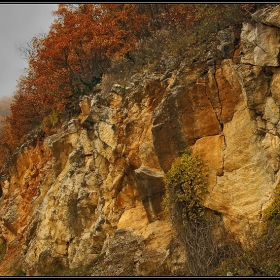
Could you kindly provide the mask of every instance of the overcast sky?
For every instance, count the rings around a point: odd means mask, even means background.
[[[53,11],[57,10],[57,4],[12,4],[0,3],[0,97],[5,96],[10,96],[14,93],[19,76],[24,73],[23,69],[27,67],[27,62],[21,57],[20,53],[17,49],[18,46],[30,41],[32,37],[36,37],[41,33],[48,33],[50,26],[54,19],[52,12]]]

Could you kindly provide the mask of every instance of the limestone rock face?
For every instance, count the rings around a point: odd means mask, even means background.
[[[150,222],[154,221],[160,218],[158,216],[161,211],[161,204],[162,198],[165,192],[164,183],[164,173],[155,172],[144,167],[140,167],[140,168],[135,170],[136,176],[136,185],[147,214],[147,216]]]
[[[241,34],[241,38],[243,46],[243,50],[242,51],[244,55],[241,59],[242,64],[248,63],[253,65],[266,66],[279,66],[279,58],[278,58],[280,46],[279,39],[279,21],[278,17],[279,13],[279,6],[277,6],[273,8],[265,9],[261,10],[252,15],[252,17],[255,21],[253,24],[249,23],[244,23]]]
[[[280,22],[279,18],[280,6],[275,6],[273,7],[266,8],[258,11],[253,14],[252,17],[256,22],[260,22],[266,25],[275,27],[280,28]]]
[[[241,41],[240,60],[235,60],[223,49],[225,57],[218,65],[200,62],[189,65],[183,60],[178,68],[171,68],[162,73],[145,71],[133,76],[126,87],[115,83],[110,93],[104,93],[100,88],[89,96],[83,96],[79,103],[81,110],[80,115],[70,120],[55,134],[33,144],[24,146],[14,157],[10,175],[2,185],[3,192],[0,201],[0,237],[7,242],[8,250],[0,269],[0,275],[11,275],[14,267],[21,267],[28,276],[45,275],[65,267],[73,270],[89,265],[93,276],[124,275],[159,275],[180,274],[184,269],[186,260],[183,249],[177,241],[171,223],[164,214],[161,205],[165,190],[164,176],[180,153],[189,146],[202,157],[209,173],[208,194],[204,203],[207,208],[219,214],[224,225],[243,242],[252,229],[257,231],[261,220],[261,212],[271,201],[273,192],[279,179],[280,136],[279,111],[280,104],[278,59],[279,49],[279,5],[267,11],[260,11],[252,16],[255,22],[244,24],[240,35]],[[231,36],[230,29],[220,36]]]

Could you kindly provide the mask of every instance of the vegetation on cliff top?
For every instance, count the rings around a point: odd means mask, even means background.
[[[34,38],[25,46],[21,46],[21,51],[28,61],[28,68],[26,74],[20,77],[17,86],[10,109],[12,114],[6,117],[5,124],[0,133],[0,166],[4,167],[3,163],[8,160],[11,154],[24,140],[31,130],[41,128],[45,136],[54,133],[59,118],[63,116],[67,118],[79,112],[78,100],[80,96],[90,93],[95,86],[102,81],[104,75],[112,73],[115,60],[127,61],[140,72],[139,65],[143,68],[152,63],[156,63],[163,54],[167,51],[169,55],[194,57],[204,59],[207,48],[214,47],[215,35],[217,31],[231,25],[240,25],[245,18],[250,18],[250,12],[254,11],[258,5],[254,4],[130,4],[59,4],[57,11],[53,11],[55,17],[48,34],[43,34]],[[52,121],[54,115],[56,122]],[[2,167],[2,172],[6,172]]]

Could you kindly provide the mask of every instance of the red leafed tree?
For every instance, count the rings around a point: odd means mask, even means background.
[[[147,28],[147,16],[139,11],[139,5],[133,4],[60,4],[54,14],[56,18],[50,28],[50,32],[46,35],[33,38],[29,45],[32,49],[28,50],[29,58],[29,67],[26,75],[20,77],[11,107],[11,115],[6,118],[6,125],[3,130],[1,139],[5,139],[4,131],[9,131],[10,138],[6,142],[11,148],[17,143],[21,142],[29,131],[41,124],[44,117],[54,111],[63,112],[68,105],[80,95],[91,90],[101,79],[102,75],[110,65],[110,60],[114,57],[123,55],[133,47],[143,28]]]
[[[126,4],[87,4],[69,5],[61,4],[55,14],[58,17],[52,25],[48,37],[34,41],[34,46],[38,52],[30,59],[30,68],[36,69],[34,82],[37,89],[45,93],[51,92],[61,100],[67,99],[70,96],[82,94],[94,87],[101,79],[102,75],[110,65],[110,60],[114,57],[123,55],[129,51],[135,44],[138,32],[143,28],[147,21],[144,14],[138,14],[138,5]]]
[[[26,75],[20,77],[17,90],[11,105],[11,115],[6,118],[6,123],[0,133],[0,155],[6,152],[1,147],[8,147],[12,149],[23,140],[28,132],[41,124],[44,118],[53,113],[66,112],[71,113],[80,95],[90,92],[101,80],[103,75],[110,66],[112,59],[121,56],[125,56],[138,45],[138,41],[154,34],[153,32],[159,29],[186,29],[197,21],[206,16],[207,22],[203,28],[207,27],[208,22],[220,21],[223,13],[230,9],[236,13],[229,5],[223,5],[216,14],[216,6],[197,4],[127,4],[123,3],[109,4],[99,3],[101,4],[59,4],[57,9],[54,13],[55,18],[48,34],[32,39],[29,45],[31,49],[27,50],[29,67]],[[250,6],[244,5],[245,9],[250,10]]]

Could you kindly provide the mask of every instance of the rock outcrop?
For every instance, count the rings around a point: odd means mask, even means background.
[[[21,266],[26,275],[46,275],[59,265],[73,269],[93,264],[102,257],[104,268],[95,270],[93,275],[121,275],[176,274],[183,270],[185,259],[183,250],[174,240],[171,223],[163,214],[161,204],[164,193],[164,175],[170,168],[175,158],[189,146],[202,157],[209,171],[209,184],[205,207],[219,213],[225,227],[235,234],[239,240],[244,241],[249,233],[258,232],[262,211],[272,200],[274,190],[279,180],[280,133],[279,114],[280,103],[279,82],[280,78],[279,65],[279,5],[273,8],[259,11],[253,15],[254,22],[243,24],[239,48],[222,40],[221,51],[227,46],[233,52],[227,52],[220,64],[200,62],[187,65],[183,59],[178,69],[168,69],[162,73],[143,72],[133,76],[128,86],[115,84],[109,94],[103,93],[102,87],[90,96],[84,96],[80,102],[81,114],[64,125],[56,134],[24,147],[15,155],[13,168],[3,186],[3,193],[0,199],[1,215],[0,237],[7,242],[8,249],[0,271],[1,275],[12,275],[13,267]]]

